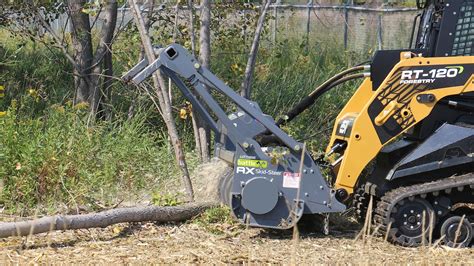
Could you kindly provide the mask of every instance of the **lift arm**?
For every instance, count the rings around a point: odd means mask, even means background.
[[[137,85],[141,83],[152,75],[157,71],[160,70],[174,82],[186,99],[190,101],[194,108],[202,117],[215,133],[219,135],[222,133],[217,123],[199,100],[202,100],[223,125],[226,129],[226,133],[234,143],[238,143],[242,147],[247,149],[250,144],[249,138],[256,137],[243,134],[242,129],[235,126],[233,122],[206,88],[213,89],[227,97],[243,111],[255,120],[275,136],[290,149],[297,151],[301,149],[302,144],[294,140],[278,127],[270,117],[263,114],[256,103],[248,100],[238,94],[219,79],[206,68],[202,66],[181,46],[177,44],[173,44],[169,46],[158,50],[158,58],[149,65],[147,59],[143,60],[122,77],[123,80],[130,81]],[[195,94],[187,87],[185,82],[187,82],[193,86],[195,90]]]

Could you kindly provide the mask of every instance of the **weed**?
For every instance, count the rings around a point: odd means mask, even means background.
[[[166,193],[162,193],[158,191],[155,191],[152,195],[152,202],[154,205],[166,207],[164,206],[177,206],[182,204],[183,202],[179,199],[182,198],[182,195],[178,194]]]
[[[197,218],[193,222],[196,224],[200,225],[208,231],[214,234],[225,234],[229,233],[233,234],[237,233],[237,229],[243,229],[244,227],[234,219],[232,217],[230,208],[227,206],[221,206],[219,207],[211,208],[207,210],[203,213]]]

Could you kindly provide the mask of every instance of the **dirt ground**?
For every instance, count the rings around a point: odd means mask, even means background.
[[[140,264],[145,263],[178,264],[227,264],[231,263],[254,264],[333,264],[337,263],[352,264],[442,264],[474,264],[474,248],[466,249],[454,249],[440,246],[417,248],[405,248],[384,242],[383,237],[369,237],[363,238],[359,236],[360,226],[349,218],[340,216],[332,216],[329,236],[316,232],[315,228],[301,232],[299,237],[293,238],[293,231],[273,231],[261,229],[247,228],[225,217],[221,222],[202,222],[199,218],[180,224],[159,224],[149,223],[113,225],[103,229],[93,229],[59,232],[54,232],[27,237],[13,237],[0,240],[0,265],[29,264]],[[199,189],[195,190],[198,201],[215,198],[216,185],[212,181],[226,169],[226,164],[213,162],[197,169],[193,180]]]
[[[100,264],[109,263],[134,264],[147,262],[158,263],[207,263],[218,264],[237,263],[252,264],[257,263],[312,264],[328,263],[369,264],[387,263],[392,264],[428,264],[437,263],[474,264],[474,249],[454,249],[443,247],[406,248],[385,243],[382,238],[369,237],[364,240],[355,240],[358,230],[337,231],[332,229],[329,236],[313,233],[301,234],[297,241],[293,240],[291,232],[277,232],[259,229],[246,229],[236,225],[214,224],[212,229],[218,229],[219,235],[208,227],[192,222],[183,224],[171,225],[158,225],[151,223],[129,225],[125,224],[113,226],[103,229],[82,230],[53,233],[21,238],[0,239],[0,265],[19,264]]]

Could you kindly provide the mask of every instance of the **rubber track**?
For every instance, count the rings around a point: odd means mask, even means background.
[[[366,193],[364,189],[362,188],[358,188],[355,193],[354,196],[353,203],[352,205],[356,212],[355,214],[358,221],[362,223],[365,221],[369,200],[370,195]]]
[[[474,189],[474,173],[470,173],[464,175],[451,177],[427,183],[418,184],[410,186],[397,188],[386,193],[380,200],[377,205],[374,218],[375,224],[382,233],[386,233],[386,231],[390,222],[390,218],[393,207],[402,200],[409,199],[410,197],[414,197],[436,192],[441,192],[448,189],[454,189],[462,187],[465,189],[468,186]]]

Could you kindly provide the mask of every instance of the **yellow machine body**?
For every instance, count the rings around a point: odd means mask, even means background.
[[[337,117],[327,151],[337,143],[346,142],[347,146],[343,154],[335,158],[331,158],[336,176],[335,188],[341,188],[352,194],[362,172],[367,165],[374,159],[384,146],[396,139],[406,132],[429,115],[436,103],[446,96],[459,95],[469,92],[474,92],[474,75],[472,71],[474,64],[474,56],[452,57],[438,57],[432,58],[415,57],[409,52],[401,52],[400,61],[392,70],[380,86],[374,92],[370,78],[366,78]],[[465,83],[453,86],[437,87],[430,88],[429,82],[440,76],[444,79],[454,81],[459,74],[470,75]],[[377,129],[386,126],[390,119],[399,126],[387,136],[382,137],[377,133]],[[373,102],[378,101],[383,105],[383,109],[375,115],[369,113]],[[434,99],[428,102],[421,102],[416,98],[421,95],[433,95]],[[420,72],[416,69],[430,67],[430,71]],[[403,71],[407,69],[415,69],[407,72]],[[449,70],[450,76],[446,76]]]

